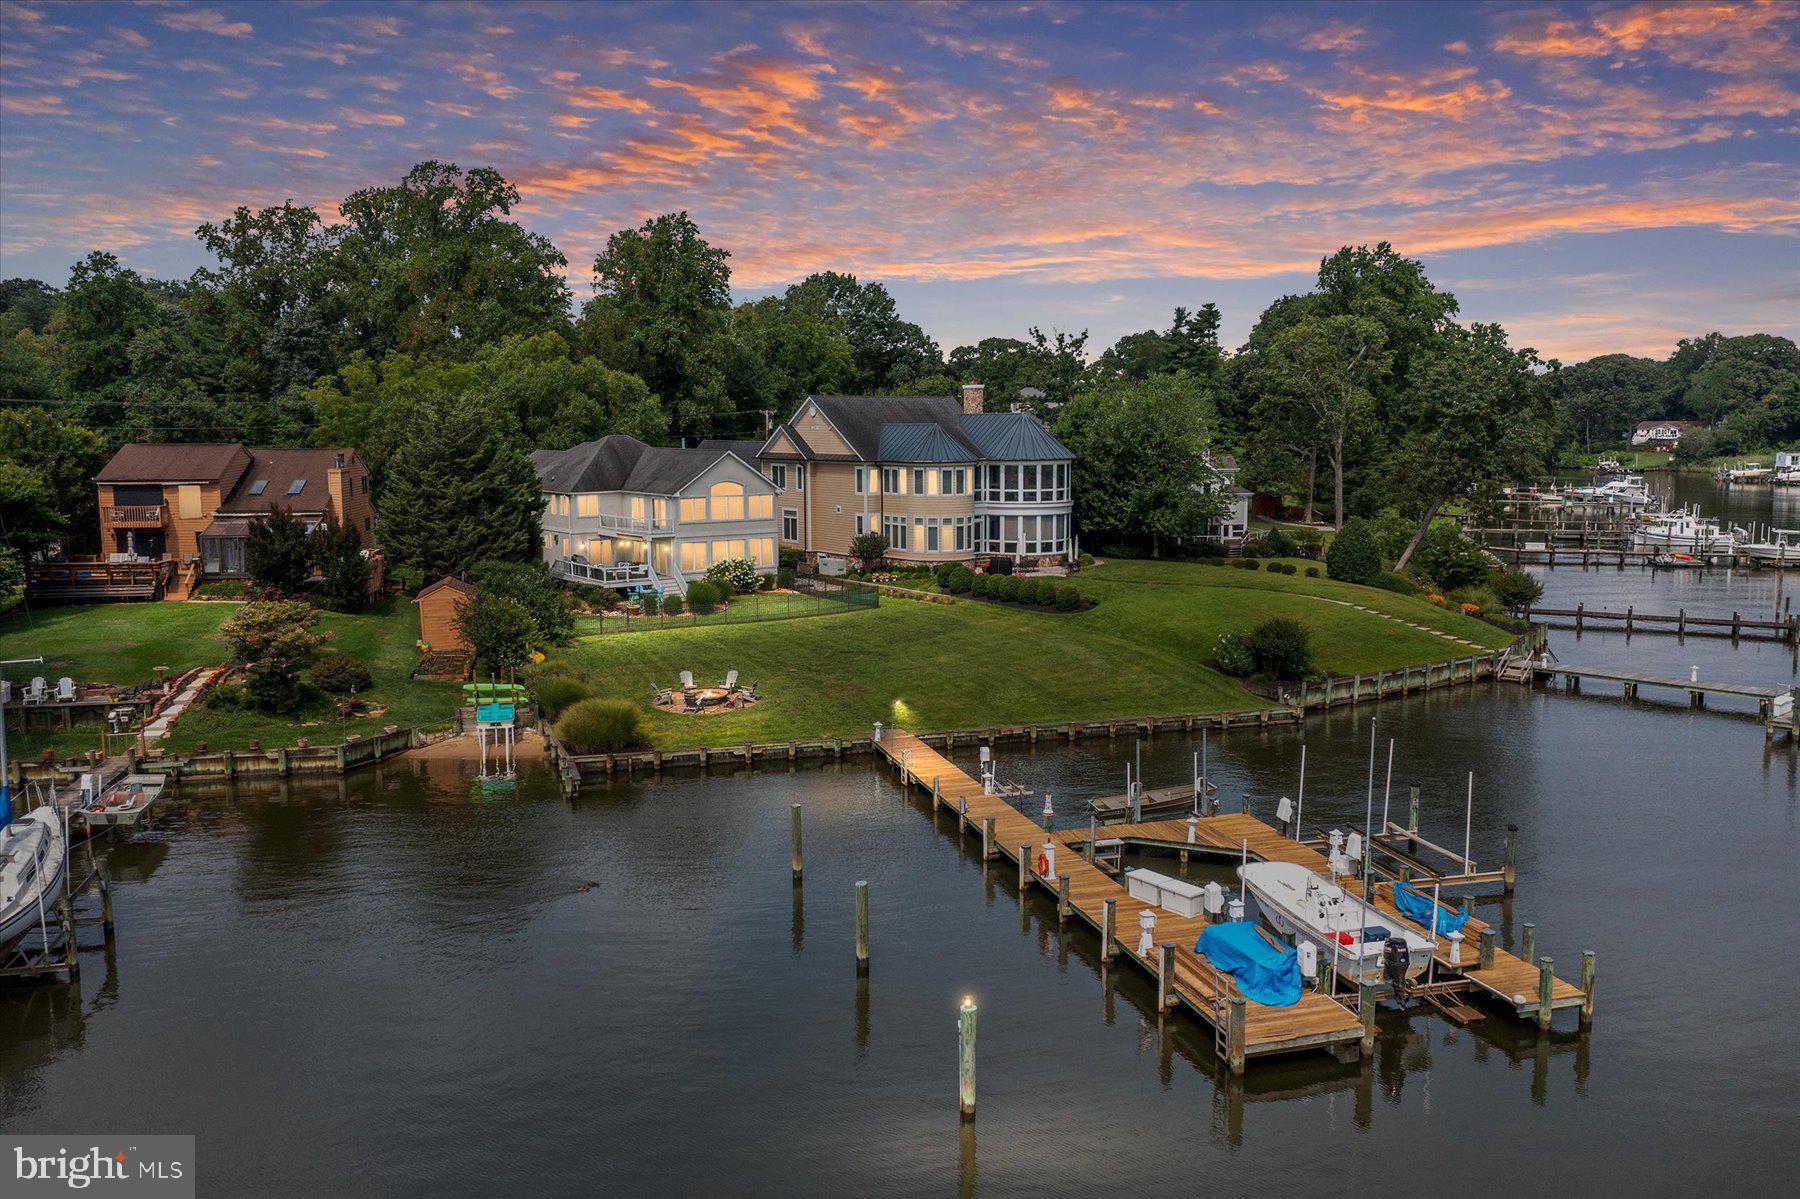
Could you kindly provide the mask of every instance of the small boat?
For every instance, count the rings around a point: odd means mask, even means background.
[[[1199,811],[1198,792],[1202,784],[1197,782],[1138,791],[1136,813],[1133,812],[1132,797],[1126,794],[1089,799],[1088,806],[1097,823],[1108,824],[1182,816]],[[1208,797],[1217,796],[1217,785],[1204,783]]]
[[[1763,531],[1766,539],[1754,541],[1746,540],[1737,545],[1737,552],[1752,563],[1764,566],[1789,567],[1800,567],[1800,530],[1771,528]]]
[[[75,808],[73,812],[92,828],[99,828],[135,825],[160,796],[164,783],[164,776],[157,774],[129,774],[117,785],[105,791],[99,798]]]
[[[62,821],[54,806],[43,805],[0,828],[0,957],[10,952],[15,945],[49,916],[57,901],[67,860],[67,840]]]
[[[1692,554],[1676,551],[1657,550],[1648,560],[1652,567],[1662,569],[1692,569],[1703,568],[1708,565],[1707,560]]]
[[[1596,466],[1597,473],[1603,475],[1624,474],[1625,470],[1624,466],[1616,459],[1610,457],[1601,459]]]
[[[1717,520],[1704,518],[1691,508],[1675,512],[1657,514],[1633,531],[1632,538],[1635,545],[1648,550],[1680,551],[1697,555],[1728,554],[1737,546],[1734,533],[1723,530]]]
[[[1746,462],[1734,467],[1723,468],[1715,474],[1715,480],[1728,484],[1751,485],[1766,484],[1772,481],[1774,473],[1771,467]]]
[[[1425,969],[1434,949],[1431,940],[1400,926],[1400,922],[1304,866],[1293,863],[1266,861],[1246,864],[1237,870],[1248,891],[1256,897],[1262,918],[1281,934],[1300,937],[1316,946],[1322,963],[1331,962],[1341,980],[1386,984],[1384,959],[1389,940],[1399,941],[1407,948],[1406,979],[1417,978]]]

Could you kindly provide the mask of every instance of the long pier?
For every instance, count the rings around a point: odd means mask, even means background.
[[[1532,682],[1552,686],[1559,677],[1569,692],[1579,692],[1584,680],[1622,684],[1624,699],[1636,699],[1642,686],[1686,692],[1690,707],[1703,708],[1709,694],[1753,699],[1757,702],[1759,718],[1767,724],[1776,720],[1775,706],[1777,699],[1792,697],[1798,688],[1686,678],[1664,678],[1632,672],[1578,667],[1552,662],[1531,662],[1523,668]]]
[[[1587,608],[1583,602],[1573,608],[1529,607],[1523,611],[1527,618],[1573,620],[1575,631],[1580,632],[1588,622],[1620,623],[1627,634],[1643,631],[1685,635],[1691,631],[1716,635],[1728,635],[1735,640],[1741,637],[1767,635],[1784,642],[1794,643],[1800,635],[1800,617],[1788,616],[1776,619],[1746,618],[1734,611],[1730,618],[1690,616],[1683,607],[1676,614],[1640,612],[1629,606],[1624,612]]]
[[[1358,1044],[1365,1057],[1374,1051],[1375,988],[1364,986],[1351,996],[1307,989],[1295,1006],[1273,1008],[1247,1000],[1231,978],[1191,948],[1208,922],[1204,916],[1183,917],[1135,897],[1093,857],[1100,841],[1218,855],[1298,862],[1329,878],[1327,858],[1245,813],[1196,817],[1191,824],[1184,820],[1105,826],[1103,834],[1079,829],[1047,832],[999,796],[986,794],[981,784],[913,734],[889,729],[874,742],[874,750],[899,770],[904,786],[928,791],[935,806],[955,813],[961,834],[979,836],[984,859],[1011,859],[1018,867],[1021,895],[1034,883],[1056,895],[1059,920],[1078,918],[1100,932],[1102,962],[1124,955],[1158,981],[1158,1001],[1165,1010],[1184,1005],[1213,1030],[1216,1049],[1234,1074],[1242,1074],[1250,1058]],[[1536,1014],[1545,1028],[1553,1011],[1580,1006],[1584,1026],[1592,1014],[1590,995],[1527,963],[1497,950],[1493,931],[1472,920],[1465,926],[1477,940],[1457,966],[1439,959],[1450,975],[1441,992],[1473,986],[1503,1001],[1515,1015]],[[1146,911],[1153,915],[1148,952],[1139,950],[1140,918]],[[1397,922],[1418,929],[1392,908],[1391,898],[1375,902]],[[1488,974],[1484,982],[1475,983],[1470,972]]]

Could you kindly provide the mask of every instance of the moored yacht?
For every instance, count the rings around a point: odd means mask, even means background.
[[[1736,548],[1740,555],[1759,565],[1786,567],[1800,567],[1800,530],[1776,528],[1766,528],[1759,539],[1740,541]]]
[[[1337,884],[1298,864],[1268,861],[1245,864],[1237,871],[1249,892],[1256,898],[1263,919],[1280,933],[1296,935],[1316,946],[1321,963],[1332,962],[1340,979],[1385,985],[1384,958],[1389,940],[1402,942],[1407,951],[1406,978],[1416,978],[1425,968],[1434,951],[1432,943]]]
[[[1703,517],[1692,508],[1675,512],[1656,514],[1633,531],[1633,542],[1637,547],[1649,550],[1679,551],[1696,555],[1727,554],[1735,550],[1737,542],[1733,532],[1723,530],[1717,520]]]
[[[1643,476],[1628,474],[1593,486],[1579,486],[1571,488],[1568,494],[1582,500],[1634,507],[1645,507],[1654,503],[1654,497],[1650,493]]]

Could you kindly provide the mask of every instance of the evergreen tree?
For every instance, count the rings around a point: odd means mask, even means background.
[[[304,528],[299,520],[283,507],[273,507],[267,517],[251,525],[247,536],[246,563],[249,574],[260,585],[283,595],[295,594],[301,591],[310,575],[311,548]]]
[[[464,574],[486,559],[522,561],[535,557],[539,546],[541,498],[537,476],[527,456],[499,430],[482,410],[441,395],[427,399],[402,437],[390,462],[379,502],[380,540],[390,560],[431,580],[446,574]]]
[[[361,611],[368,602],[369,564],[363,552],[361,536],[355,528],[328,522],[313,534],[313,553],[323,579],[320,601],[332,611],[353,613]]]

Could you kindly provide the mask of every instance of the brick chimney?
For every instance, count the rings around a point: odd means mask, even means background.
[[[980,383],[966,383],[961,386],[962,410],[965,414],[977,414],[984,411],[985,401],[985,386]]]

